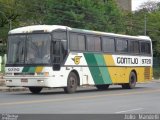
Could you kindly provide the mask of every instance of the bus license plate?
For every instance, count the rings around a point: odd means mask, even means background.
[[[21,82],[26,83],[28,82],[28,79],[21,79]]]

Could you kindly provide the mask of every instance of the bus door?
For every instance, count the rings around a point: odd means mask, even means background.
[[[67,54],[67,35],[66,31],[54,31],[53,33],[52,48],[52,58],[53,70],[60,70],[60,65],[61,67],[62,63],[64,63],[65,58]]]

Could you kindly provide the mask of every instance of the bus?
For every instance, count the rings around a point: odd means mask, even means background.
[[[103,90],[107,89],[111,85],[121,85],[125,89],[132,89],[136,87],[136,83],[146,82],[152,80],[152,58],[153,54],[152,49],[152,43],[150,38],[146,36],[135,36],[123,35],[111,33],[81,29],[73,28],[65,26],[55,25],[32,25],[34,26],[29,26],[17,28],[12,30],[8,34],[8,44],[7,63],[5,69],[5,79],[7,87],[15,87],[19,86],[24,87],[28,87],[31,92],[36,94],[41,92],[42,88],[64,88],[65,93],[72,93],[76,92],[78,86],[95,86],[99,90]]]

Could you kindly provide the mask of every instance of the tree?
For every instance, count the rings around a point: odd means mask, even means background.
[[[114,1],[110,0],[110,1],[104,3],[103,1],[95,0],[50,0],[48,2],[48,8],[47,13],[48,13],[46,17],[45,23],[52,24],[56,24],[69,26],[79,28],[96,30],[114,32],[122,32],[124,31],[123,24],[124,23],[122,19],[123,18],[123,14],[121,12],[118,8]]]
[[[140,10],[142,10],[148,12],[153,12],[157,10],[158,8],[158,3],[154,1],[147,1],[149,2],[145,2],[140,6]]]
[[[128,30],[127,33],[133,35],[144,35],[145,31],[145,20],[146,22],[146,32],[147,36],[148,36],[152,39],[154,55],[156,57],[160,57],[160,42],[159,38],[160,34],[160,8],[159,3],[158,3],[151,5],[152,2],[148,2],[148,3],[143,4],[141,9],[132,14],[128,15],[126,20],[127,20],[129,24],[126,24],[132,28]]]

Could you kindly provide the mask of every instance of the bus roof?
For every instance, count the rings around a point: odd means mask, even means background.
[[[66,30],[66,27],[68,29],[72,29],[66,26],[54,25],[32,25],[34,26],[29,26],[17,28],[10,31],[9,30],[9,34],[14,34],[27,33],[31,33],[35,31],[36,31],[51,32],[56,29],[62,29]]]
[[[132,39],[136,39],[147,40],[151,41],[150,37],[146,36],[134,36],[126,35],[111,33],[96,31],[81,29],[73,28],[65,26],[57,25],[32,25],[34,26],[29,26],[17,28],[10,31],[9,30],[9,34],[16,34],[27,33],[31,33],[35,31],[51,32],[54,30],[59,29],[65,30],[67,29],[74,32],[87,33],[89,34],[102,35],[114,37],[128,38]]]
[[[128,35],[118,34],[105,32],[95,31],[82,29],[72,28],[72,31],[76,32],[85,33],[99,35],[101,35],[113,37],[125,38],[134,39],[147,40],[151,41],[150,37],[148,36],[134,36]]]

